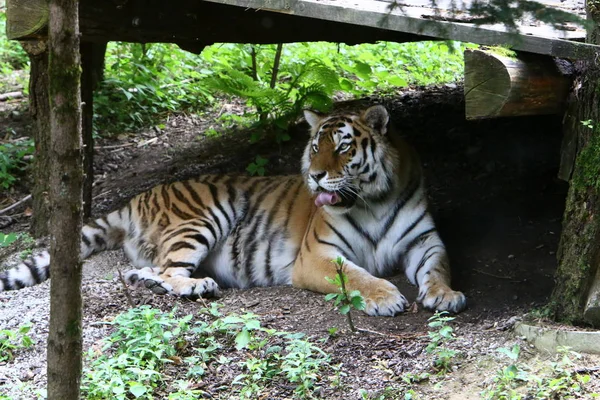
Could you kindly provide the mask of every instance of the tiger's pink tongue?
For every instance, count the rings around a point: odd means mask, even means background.
[[[340,201],[340,197],[335,193],[330,193],[322,192],[317,195],[317,196],[315,200],[315,204],[317,207],[321,207],[325,205],[332,205],[337,203]]]

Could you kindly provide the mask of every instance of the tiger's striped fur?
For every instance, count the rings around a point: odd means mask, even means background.
[[[381,106],[374,106],[358,114],[321,115],[308,111],[304,113],[311,127],[311,137],[302,159],[302,175],[271,177],[204,176],[191,180],[160,185],[133,198],[126,206],[84,226],[82,231],[81,254],[83,258],[100,251],[122,247],[137,269],[127,272],[126,279],[131,283],[145,286],[156,293],[195,297],[219,296],[219,287],[245,287],[289,284],[323,293],[338,291],[324,278],[335,276],[332,260],[339,256],[344,257],[348,290],[360,289],[367,303],[366,312],[371,315],[393,315],[404,310],[409,303],[393,284],[380,277],[402,266],[408,279],[419,286],[419,301],[427,308],[458,312],[466,306],[465,295],[450,288],[450,274],[446,252],[429,213],[419,163],[415,154],[400,138],[387,132],[389,113]],[[38,283],[49,277],[49,255],[46,251],[0,274],[0,291],[18,289]]]

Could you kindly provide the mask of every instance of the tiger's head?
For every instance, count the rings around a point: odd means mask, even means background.
[[[391,189],[394,166],[395,149],[387,138],[389,116],[387,110],[382,106],[373,106],[358,114],[337,114],[323,115],[306,109],[304,115],[311,128],[311,137],[305,150],[302,162],[302,172],[308,188],[315,196],[315,203],[318,207],[327,206],[329,211],[338,212],[346,212],[358,202],[367,202],[371,199],[380,198]]]

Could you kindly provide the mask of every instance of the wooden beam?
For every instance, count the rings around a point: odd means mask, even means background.
[[[465,112],[467,120],[511,116],[558,114],[564,112],[564,102],[569,91],[571,80],[569,74],[569,65],[564,66],[551,57],[526,54],[502,55],[492,51],[472,50],[466,50],[464,54],[465,64],[465,79],[464,83],[465,103]]]
[[[250,12],[257,10],[267,10],[273,12],[356,25],[365,26],[393,31],[420,35],[426,38],[448,39],[493,46],[500,45],[509,46],[513,49],[531,53],[551,55],[557,57],[579,59],[595,57],[599,52],[600,47],[557,38],[569,35],[534,27],[520,26],[521,33],[511,33],[501,24],[477,26],[471,23],[462,23],[435,18],[423,18],[422,8],[401,5],[397,7],[390,7],[390,3],[379,1],[311,0],[204,0],[204,1],[246,8]]]

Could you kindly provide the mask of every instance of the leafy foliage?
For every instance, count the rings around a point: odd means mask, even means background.
[[[161,383],[162,379],[159,369],[165,363],[173,362],[173,358],[177,352],[177,346],[182,340],[183,333],[189,329],[190,316],[180,319],[175,319],[173,314],[164,314],[147,306],[141,306],[118,316],[113,323],[117,329],[106,341],[105,345],[100,352],[99,357],[95,358],[97,350],[91,348],[88,354],[89,359],[93,359],[91,367],[85,370],[82,381],[82,390],[86,395],[88,399],[103,399],[107,398],[122,399],[129,398],[132,394],[135,398],[144,399],[151,399],[153,390]]]
[[[488,400],[555,399],[565,399],[584,398],[585,393],[592,397],[597,397],[597,394],[591,394],[585,390],[584,385],[590,381],[591,376],[573,371],[574,364],[573,359],[582,358],[579,354],[563,347],[558,349],[557,359],[549,364],[551,368],[535,372],[530,368],[519,364],[520,346],[516,344],[511,348],[499,348],[497,352],[507,357],[512,362],[507,366],[503,367],[498,371],[491,387],[482,392],[482,397]]]
[[[31,324],[27,324],[22,326],[16,331],[4,329],[5,330],[0,330],[0,362],[4,362],[12,360],[14,356],[14,352],[21,349],[29,347],[32,345],[32,340],[27,334],[31,328]]]
[[[214,92],[220,92],[243,99],[256,111],[245,116],[248,121],[263,123],[267,121],[284,131],[304,107],[325,111],[330,107],[333,94],[341,91],[353,96],[361,96],[376,91],[391,91],[410,84],[422,85],[454,81],[461,78],[463,68],[462,51],[467,45],[456,42],[428,42],[399,44],[388,42],[351,46],[320,42],[286,44],[283,49],[275,86],[271,88],[276,45],[218,44],[205,48],[200,55],[194,55],[167,44],[151,44],[109,43],[106,57],[105,80],[95,95],[95,125],[99,133],[104,134],[136,130],[155,123],[166,114],[185,111],[193,112],[215,104]],[[275,137],[277,141],[290,140],[284,133]]]
[[[115,330],[102,349],[90,349],[88,356],[89,367],[85,370],[82,388],[87,399],[111,398],[120,399],[134,398],[151,399],[158,393],[169,391],[168,400],[183,400],[199,398],[206,393],[194,387],[204,376],[209,364],[229,364],[233,361],[224,355],[232,346],[246,356],[236,364],[241,373],[234,379],[230,394],[240,398],[253,399],[268,389],[270,385],[292,385],[298,398],[310,398],[321,380],[325,371],[338,371],[330,362],[330,357],[314,344],[303,338],[303,334],[291,334],[262,327],[257,316],[251,313],[223,315],[215,302],[209,308],[202,310],[202,314],[210,316],[209,320],[191,321],[192,317],[174,318],[174,312],[166,314],[146,306],[130,310],[118,316],[113,323]],[[163,371],[167,363],[178,363],[188,367],[187,375],[173,382],[168,382],[168,376]],[[189,353],[184,358],[183,352]]]
[[[20,45],[18,41],[0,40],[0,70],[3,75],[9,71],[22,69],[26,67],[29,61],[27,54]],[[6,32],[6,13],[4,7],[0,6],[0,32]]]
[[[24,173],[28,164],[26,160],[27,156],[32,156],[34,152],[34,148],[33,139],[28,139],[9,142],[4,143],[0,142],[0,188],[9,189],[17,180],[19,175]]]

